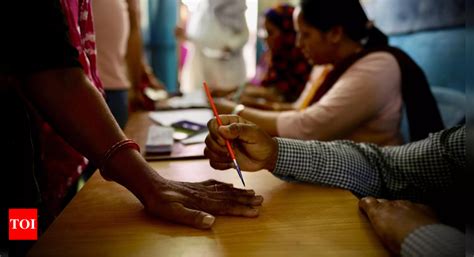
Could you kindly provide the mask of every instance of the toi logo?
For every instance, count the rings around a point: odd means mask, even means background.
[[[9,240],[37,240],[38,231],[37,214],[37,209],[9,209]]]

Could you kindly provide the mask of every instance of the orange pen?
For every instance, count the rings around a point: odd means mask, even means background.
[[[204,82],[203,85],[210,104],[219,126],[223,125],[216,108],[212,97],[209,89],[206,82]],[[225,140],[226,145],[227,149],[230,154],[233,161],[234,165],[243,184],[245,187],[245,184],[241,171],[240,167],[236,160],[234,152],[229,141],[230,140]]]

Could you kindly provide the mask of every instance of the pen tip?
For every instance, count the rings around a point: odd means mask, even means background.
[[[240,167],[237,162],[238,161],[234,160],[235,169],[237,170],[239,176],[244,187],[246,186],[244,181]]]

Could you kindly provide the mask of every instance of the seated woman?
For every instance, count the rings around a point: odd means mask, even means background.
[[[293,25],[292,18],[294,7],[286,4],[281,4],[269,9],[265,13],[264,25],[266,33],[265,42],[268,49],[264,56],[263,63],[268,62],[268,67],[263,71],[262,78],[257,78],[248,85],[242,95],[240,101],[244,104],[267,109],[272,107],[274,103],[290,103],[295,101],[301,94],[309,77],[312,66],[305,58],[300,49],[296,47],[296,32]]]
[[[405,107],[409,123],[411,139],[416,140],[426,137],[428,133],[443,129],[439,112],[423,71],[403,51],[388,46],[388,38],[369,21],[358,0],[340,0],[334,1],[312,0],[302,0],[299,8],[295,11],[294,20],[297,33],[297,43],[311,63],[317,65],[330,64],[334,66],[310,102],[310,106],[304,110],[280,112],[258,110],[233,103],[224,99],[217,101],[218,110],[223,113],[235,113],[255,123],[271,134],[283,137],[309,140],[313,139],[320,140],[349,139],[354,141],[375,143],[381,145],[397,145],[402,143],[400,124],[403,106]]]

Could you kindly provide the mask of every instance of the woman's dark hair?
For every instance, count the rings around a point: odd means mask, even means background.
[[[294,7],[288,4],[279,4],[275,6],[266,10],[264,15],[266,20],[270,22],[275,25],[278,29],[284,32],[290,32],[295,33],[295,29],[294,29],[292,17],[293,17]]]
[[[360,0],[301,0],[300,4],[302,19],[308,24],[322,31],[327,31],[336,26],[342,26],[347,36],[353,40],[362,44],[367,48],[382,46],[386,46],[388,42],[387,36],[372,24],[368,19],[359,1]]]

